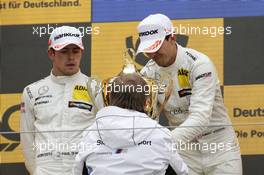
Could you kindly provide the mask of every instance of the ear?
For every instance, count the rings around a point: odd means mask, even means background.
[[[47,53],[48,51],[48,55],[52,62],[54,60],[55,52],[54,50],[50,49],[48,49]]]
[[[176,40],[176,35],[174,34],[172,34],[170,38],[171,38],[171,39],[175,44]]]

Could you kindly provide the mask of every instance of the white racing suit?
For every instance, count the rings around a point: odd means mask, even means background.
[[[80,72],[79,72],[71,76],[55,76],[51,73],[48,77],[29,85],[24,89],[23,93],[21,109],[21,142],[25,159],[25,164],[31,175],[70,175],[71,173],[75,157],[78,152],[78,145],[81,139],[83,130],[90,126],[94,122],[95,116],[94,112],[95,110],[91,99],[87,93],[87,84],[88,77]]]
[[[167,67],[160,67],[151,59],[141,71],[141,73],[147,76],[158,80],[164,72],[170,76],[173,81],[173,88],[172,93],[167,103],[164,108],[164,112],[171,126],[177,127],[172,131],[173,137],[178,144],[178,149],[180,154],[189,167],[190,175],[203,174],[221,175],[225,174],[234,174],[238,175],[242,174],[242,170],[240,150],[236,136],[229,119],[223,103],[219,82],[217,74],[214,65],[207,56],[195,50],[188,48],[184,48],[177,44],[177,54],[175,62],[171,65]],[[163,98],[161,94],[158,100],[162,101]]]
[[[83,142],[82,142],[84,150],[79,152],[79,153],[76,157],[76,163],[73,170],[73,175],[82,175],[83,163],[86,161],[87,170],[89,175],[164,175],[169,163],[178,175],[187,175],[188,170],[186,165],[173,147],[171,132],[166,128],[163,127],[143,113],[113,106],[109,106],[101,109],[96,115],[96,122],[90,127],[88,132],[84,133]]]

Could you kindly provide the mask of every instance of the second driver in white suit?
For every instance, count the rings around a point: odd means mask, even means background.
[[[179,152],[189,168],[190,175],[242,175],[242,168],[240,150],[236,136],[224,106],[219,82],[215,68],[211,60],[205,55],[193,49],[183,47],[176,43],[176,36],[173,32],[173,25],[170,19],[166,16],[162,14],[154,14],[148,16],[139,23],[138,27],[138,31],[140,39],[140,44],[138,48],[137,53],[143,52],[151,59],[141,71],[143,75],[159,80],[163,73],[169,74],[173,82],[173,86],[172,93],[164,108],[164,112],[169,121],[170,125],[176,127],[172,132],[173,137],[177,144]],[[162,95],[160,95],[160,100],[162,100]]]

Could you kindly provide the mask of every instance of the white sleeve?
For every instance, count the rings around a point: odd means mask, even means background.
[[[20,142],[22,146],[22,151],[24,155],[25,159],[25,165],[30,174],[33,174],[35,166],[35,153],[34,144],[35,134],[33,133],[34,131],[34,125],[35,117],[33,113],[32,105],[31,105],[29,97],[25,89],[23,92],[21,107],[20,129]]]
[[[208,125],[211,117],[215,96],[218,80],[216,72],[213,63],[209,61],[203,62],[198,65],[191,71],[190,78],[192,82],[192,93],[190,98],[189,115],[187,119],[178,127],[171,132],[175,141],[179,143],[179,141],[185,143],[191,141],[196,137],[202,134],[208,127],[204,127]]]
[[[178,175],[188,175],[188,168],[186,164],[185,164],[183,160],[180,156],[175,150],[171,155],[170,153],[170,164],[171,166],[177,174]]]
[[[78,153],[75,158],[75,162],[73,168],[73,175],[82,175],[83,170],[83,166],[87,156],[85,153],[86,152],[82,152],[82,151]],[[80,143],[83,144],[83,142]]]
[[[80,142],[81,148],[75,158],[75,162],[72,170],[72,174],[75,175],[82,175],[84,162],[85,162],[87,158],[92,152],[96,145],[92,140],[93,140],[90,136],[93,132],[93,131],[91,132],[87,131],[89,132],[84,132],[83,135],[82,141]],[[91,130],[95,128],[95,125],[93,125],[89,127],[88,130]]]
[[[169,156],[169,163],[176,173],[178,175],[188,175],[188,168],[184,161],[183,160],[180,156],[177,151],[177,144],[174,142],[173,142],[171,137],[170,136],[169,144],[166,144],[166,146],[169,151],[168,158]]]

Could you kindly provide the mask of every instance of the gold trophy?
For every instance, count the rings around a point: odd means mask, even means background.
[[[136,67],[135,63],[134,65],[135,55],[136,55],[134,50],[130,48],[128,48],[124,53],[124,64],[122,69],[120,73],[116,76],[105,79],[102,81],[95,77],[93,77],[88,81],[87,85],[88,93],[90,96],[96,107],[99,109],[103,106],[108,106],[109,104],[109,100],[110,92],[108,88],[110,88],[112,83],[118,76],[126,74],[137,74],[143,78],[146,82],[149,88],[149,97],[146,104],[145,109],[146,113],[153,119],[158,120],[160,114],[168,100],[170,96],[172,89],[172,81],[167,74],[162,74],[159,78],[159,80],[152,79],[142,75]],[[162,94],[163,99],[162,97],[158,103],[158,94]],[[129,54],[129,52],[132,53],[132,59]],[[101,94],[101,100],[98,100],[100,96]],[[104,104],[98,104],[98,102]]]

